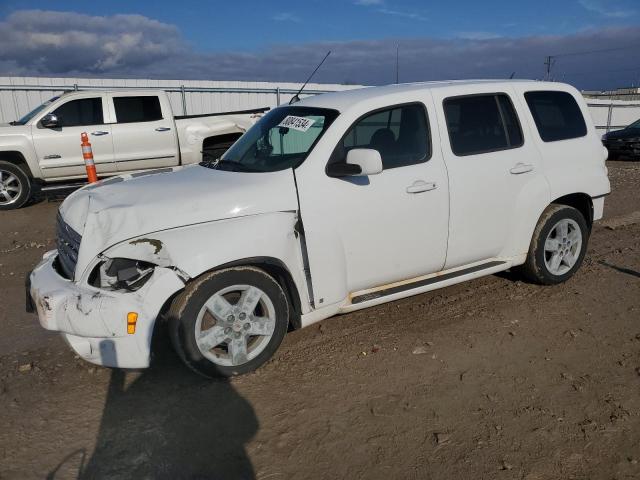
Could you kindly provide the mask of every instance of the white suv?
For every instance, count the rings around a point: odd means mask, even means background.
[[[463,81],[387,86],[317,96],[269,112],[218,161],[144,174],[124,175],[78,190],[61,205],[58,220],[58,250],[47,253],[29,277],[29,299],[44,328],[60,331],[77,354],[94,363],[119,367],[147,367],[156,318],[167,318],[176,349],[187,365],[205,376],[234,375],[254,370],[272,356],[289,328],[300,328],[339,313],[357,310],[519,266],[526,278],[544,284],[562,283],[576,272],[584,257],[593,221],[602,217],[605,196],[610,189],[605,162],[607,154],[591,122],[583,97],[573,88],[564,84],[527,81]]]

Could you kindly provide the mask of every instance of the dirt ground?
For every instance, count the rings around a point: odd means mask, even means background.
[[[35,317],[24,312],[24,275],[54,242],[55,203],[42,202],[19,211],[1,212],[0,224],[0,479],[84,478],[313,479],[639,479],[640,470],[640,163],[610,162],[613,192],[606,200],[607,223],[595,226],[584,266],[569,283],[551,288],[524,283],[508,272],[332,319],[288,335],[274,360],[254,374],[228,381],[205,381],[182,366],[161,333],[156,338],[158,352],[150,369],[136,373],[99,368],[77,359],[59,337],[40,328]]]

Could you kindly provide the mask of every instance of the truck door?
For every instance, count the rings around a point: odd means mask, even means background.
[[[135,94],[110,94],[115,116],[115,122],[112,127],[114,148],[114,155],[117,167],[120,172],[178,165],[179,160],[177,139],[172,114],[168,105],[162,105],[161,100],[157,94],[133,93]]]
[[[448,231],[448,188],[447,175],[438,144],[439,140],[431,98],[427,97],[423,102],[400,104],[370,111],[349,121],[345,126],[345,135],[327,149],[334,149],[331,158],[305,162],[296,172],[301,209],[316,307],[343,301],[349,294],[439,271],[445,263]],[[380,151],[384,170],[378,175],[332,178],[324,171],[328,162],[343,162],[348,151],[355,148],[370,148]]]
[[[82,98],[74,97],[53,107],[49,112],[57,116],[58,120],[58,128],[45,128],[39,122],[32,127],[32,136],[37,157],[45,179],[51,180],[58,178],[78,176],[86,176],[86,171],[80,145],[80,137],[82,132],[88,132],[92,146],[95,164],[99,175],[116,171],[113,154],[112,131],[110,125],[106,124],[103,105],[105,100],[102,95],[88,95]]]

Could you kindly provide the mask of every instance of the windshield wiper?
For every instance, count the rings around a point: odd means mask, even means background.
[[[18,121],[12,121],[8,123],[10,124],[9,125],[13,126],[22,125],[24,124]]]
[[[202,162],[201,165],[212,169],[218,169],[226,171],[241,172],[245,172],[249,173],[254,172],[258,172],[260,171],[247,166],[239,162],[232,160],[221,159],[217,159],[214,161],[210,161]],[[231,168],[224,168],[229,167]]]

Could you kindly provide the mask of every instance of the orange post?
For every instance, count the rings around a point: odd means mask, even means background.
[[[82,152],[86,168],[89,183],[94,183],[98,181],[97,174],[92,151],[91,143],[89,142],[87,133],[83,132],[81,135],[81,144]]]

